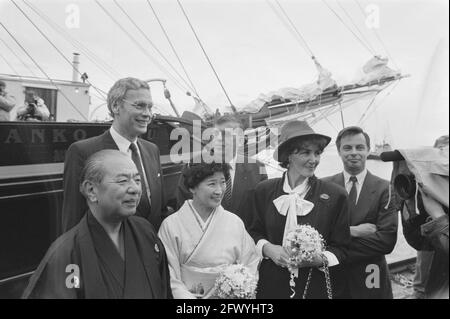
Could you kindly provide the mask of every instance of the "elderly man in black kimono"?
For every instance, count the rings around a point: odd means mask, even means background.
[[[23,298],[172,298],[165,250],[152,225],[145,219],[134,215],[141,196],[141,178],[133,160],[117,150],[103,150],[94,154],[87,160],[82,173],[80,189],[87,201],[89,209],[80,222],[73,228],[57,239],[49,249],[32,277],[24,293]]]

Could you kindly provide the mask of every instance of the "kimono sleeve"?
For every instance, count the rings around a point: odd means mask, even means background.
[[[65,258],[65,254],[58,254],[55,250],[53,253],[47,254],[41,262],[37,269],[30,279],[29,283],[22,296],[23,299],[77,299],[82,288],[73,284],[76,282],[80,283],[80,278],[76,279],[76,273],[66,272],[67,266],[71,263],[69,258]]]
[[[174,299],[197,299],[187,288],[184,284],[181,279],[181,266],[179,258],[179,249],[177,244],[176,239],[173,233],[174,229],[171,225],[170,220],[166,219],[162,224],[158,233],[158,236],[162,242],[165,248],[168,264],[170,276],[170,286],[172,290],[172,294]]]

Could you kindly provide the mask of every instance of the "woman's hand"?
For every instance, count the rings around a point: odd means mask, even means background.
[[[287,249],[279,245],[275,245],[270,243],[266,243],[263,247],[263,255],[270,258],[275,264],[281,267],[286,268],[287,268],[290,263],[290,255]]]
[[[324,257],[326,262],[327,261],[325,256],[321,254],[315,256],[312,261],[302,261],[299,265],[298,263],[298,268],[311,267],[323,267]]]

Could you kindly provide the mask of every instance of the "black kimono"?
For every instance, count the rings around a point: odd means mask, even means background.
[[[128,218],[123,222],[121,230],[124,240],[124,260],[122,258],[104,229],[89,211],[75,227],[58,238],[49,249],[32,277],[24,293],[23,298],[110,298],[118,299],[127,298],[148,298],[159,299],[172,297],[171,293],[168,267],[165,250],[154,229],[148,221],[140,217],[133,216]]]
[[[350,241],[349,222],[347,208],[347,195],[344,189],[332,183],[322,181],[313,176],[309,180],[311,187],[304,199],[314,203],[314,208],[310,213],[304,216],[297,216],[297,224],[308,224],[317,229],[326,242],[326,249],[337,257],[340,265],[346,256],[346,248]],[[248,196],[247,211],[249,219],[248,231],[257,244],[260,239],[265,239],[276,245],[282,245],[286,217],[280,214],[273,203],[274,199],[286,194],[283,190],[284,181],[286,174],[281,178],[272,179],[259,183],[254,191],[249,192]],[[270,258],[264,258],[259,268],[259,281],[257,291],[257,298],[277,299],[282,298],[290,298],[291,293],[289,284],[290,276],[288,269],[277,266]],[[328,298],[324,273],[318,269],[314,267],[306,298]],[[342,292],[344,287],[341,276],[336,276],[336,269],[338,265],[330,268],[331,281],[334,297],[338,297]],[[296,279],[296,291],[295,298],[302,298],[309,268],[299,268],[299,275]]]

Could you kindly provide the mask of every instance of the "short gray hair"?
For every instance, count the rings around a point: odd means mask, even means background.
[[[147,82],[143,81],[136,78],[128,77],[116,81],[109,91],[107,97],[107,106],[110,114],[114,119],[114,113],[113,115],[112,107],[117,103],[122,103],[125,96],[128,90],[137,90],[141,88],[151,90]]]
[[[117,150],[108,149],[99,151],[91,155],[85,162],[81,175],[79,188],[81,193],[86,197],[83,186],[86,180],[87,181],[97,184],[101,183],[105,175],[105,167],[104,163],[107,158],[122,156],[128,158],[127,155]]]

